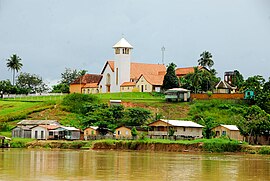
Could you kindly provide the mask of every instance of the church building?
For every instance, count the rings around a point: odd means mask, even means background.
[[[164,76],[166,73],[166,67],[162,64],[155,64],[139,63],[131,62],[131,57],[133,49],[133,46],[129,44],[125,38],[123,38],[113,46],[115,58],[114,60],[110,60],[106,62],[100,74],[87,74],[75,80],[70,86],[70,93],[97,93],[120,92],[130,92],[134,91],[139,92],[160,92],[161,87],[163,83]]]

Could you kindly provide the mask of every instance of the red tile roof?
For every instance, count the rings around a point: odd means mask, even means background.
[[[126,87],[131,86],[135,86],[137,84],[134,82],[125,82],[121,84],[120,87]]]
[[[160,86],[164,84],[163,83],[164,75],[154,75],[142,74],[144,75],[140,75],[144,77],[146,81],[150,83],[152,85],[156,85]]]
[[[84,85],[83,88],[98,88],[98,83],[88,83]]]
[[[158,75],[159,73],[163,74],[163,72],[166,72],[166,67],[162,64],[152,64],[140,63],[136,63],[132,62],[131,64],[130,71],[130,78],[133,79],[137,80],[142,74],[145,75],[149,75],[149,76],[153,75]],[[165,75],[164,73],[163,77]],[[162,80],[163,82],[163,79]]]
[[[102,77],[102,75],[96,74],[86,74],[78,78],[72,83],[70,84],[84,84],[97,83],[97,84],[101,81]]]
[[[184,68],[177,68],[175,71],[176,75],[179,76],[184,76],[190,73],[194,73],[194,67],[186,67]],[[202,66],[198,66],[198,68],[199,70],[204,69],[206,69]]]

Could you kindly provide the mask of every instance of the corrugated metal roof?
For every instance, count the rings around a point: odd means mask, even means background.
[[[19,122],[18,121],[17,125],[60,125],[58,121],[54,120],[23,120]]]
[[[160,119],[160,121],[162,121],[173,126],[186,127],[196,127],[200,128],[205,127],[201,125],[191,121],[177,120],[170,120]]]
[[[74,127],[68,127],[62,126],[60,127],[66,130],[73,131],[78,131],[80,130]]]
[[[239,130],[236,125],[219,125],[222,126],[230,130],[234,131],[238,131]]]

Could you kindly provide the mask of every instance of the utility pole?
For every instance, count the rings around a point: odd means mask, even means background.
[[[163,45],[161,49],[162,53],[162,63],[164,66],[164,57],[165,47]]]

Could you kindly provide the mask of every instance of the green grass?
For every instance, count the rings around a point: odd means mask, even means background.
[[[206,139],[186,140],[177,140],[177,141],[162,139],[145,139],[143,140],[102,140],[94,141],[93,144],[101,144],[105,146],[106,148],[106,145],[110,147],[110,146],[114,145],[118,145],[118,147],[125,149],[129,149],[134,150],[141,144],[171,144],[190,145],[195,145],[199,143],[203,143],[202,145],[202,149],[203,151],[212,152],[240,152],[243,144],[235,140],[223,139]],[[244,145],[246,144],[245,142]]]
[[[6,98],[3,100],[14,101],[24,101],[39,102],[54,101],[60,101],[67,95],[63,94],[65,95],[59,95],[43,96],[28,96],[22,97],[10,98]]]
[[[162,101],[164,100],[164,96],[165,95],[156,93],[138,92],[120,92],[118,93],[106,93],[96,94],[100,99],[106,101],[111,100],[115,100],[132,101],[137,101],[141,102],[148,101]]]
[[[241,119],[243,119],[243,114],[245,110],[246,105],[242,101],[238,100],[197,100],[191,103],[190,104],[190,108],[189,115],[191,119],[192,120],[196,121],[197,120],[206,119],[210,119],[217,123],[218,124],[235,124]]]
[[[1,137],[2,136],[5,136],[11,138],[12,137],[12,133],[8,131],[9,132],[0,132]]]
[[[29,143],[33,141],[34,141],[34,139],[26,138],[12,138],[12,141],[11,139],[10,144],[11,148],[25,148],[27,147],[27,143]]]

